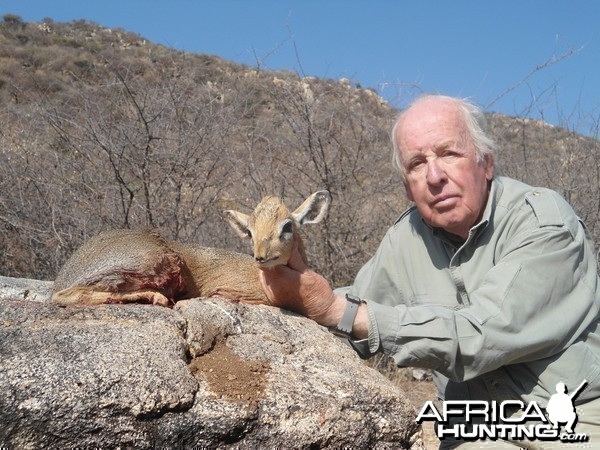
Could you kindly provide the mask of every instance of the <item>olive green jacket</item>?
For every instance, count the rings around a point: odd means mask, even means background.
[[[467,241],[458,242],[442,230],[432,228],[424,223],[416,208],[408,209],[388,231],[374,256],[360,271],[349,291],[367,301],[370,323],[369,339],[354,342],[355,347],[364,357],[381,350],[393,357],[398,365],[433,369],[440,397],[447,400],[491,400],[520,399],[527,402],[535,400],[544,406],[560,381],[572,392],[586,379],[588,384],[575,399],[577,404],[600,396],[600,285],[594,248],[583,224],[563,198],[551,190],[532,187],[509,178],[497,177],[492,182],[489,199],[481,221],[471,229]]]

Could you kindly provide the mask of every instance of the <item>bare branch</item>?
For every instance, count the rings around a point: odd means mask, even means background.
[[[549,67],[557,64],[565,60],[570,58],[582,49],[578,49],[571,48],[562,54],[557,56],[553,56],[544,62],[538,65],[528,73],[525,77],[506,89],[498,95],[490,102],[485,105],[483,109],[489,110],[493,105],[523,84],[524,83],[535,74]]]

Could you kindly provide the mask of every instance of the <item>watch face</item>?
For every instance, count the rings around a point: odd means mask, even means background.
[[[356,296],[354,296],[350,294],[346,294],[346,296],[345,296],[347,301],[357,304],[359,304],[363,303],[363,300]]]

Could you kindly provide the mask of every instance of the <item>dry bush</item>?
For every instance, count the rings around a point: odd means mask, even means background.
[[[170,238],[247,251],[250,247],[231,232],[220,215],[223,208],[250,211],[265,194],[283,194],[292,208],[317,189],[329,189],[334,197],[328,220],[308,231],[307,250],[312,265],[337,285],[349,284],[360,267],[372,255],[386,230],[407,205],[401,186],[392,171],[388,133],[395,112],[370,91],[352,87],[348,83],[299,77],[294,74],[251,69],[205,55],[190,55],[147,43],[141,37],[118,30],[114,32],[84,21],[71,24],[27,24],[1,23],[0,92],[3,129],[0,135],[0,274],[52,279],[70,253],[92,235],[109,228],[157,226]],[[493,132],[500,140],[499,168],[505,173],[528,182],[556,189],[572,202],[598,242],[600,198],[598,140],[581,138],[571,133],[519,119],[490,116]]]
[[[497,158],[500,173],[516,178],[534,186],[548,187],[557,191],[572,205],[579,216],[585,223],[596,245],[600,244],[600,146],[597,139],[582,136],[561,128],[554,127],[546,123],[528,119],[522,119],[498,115],[490,117],[492,131],[501,146]]]
[[[404,208],[388,164],[387,133],[389,110],[372,96],[358,90],[351,92],[334,82],[316,83],[318,101],[306,95],[311,86],[293,75],[284,86],[274,87],[272,77],[243,71],[219,82],[195,83],[203,70],[183,57],[156,68],[140,71],[125,60],[113,69],[110,79],[96,85],[71,83],[52,96],[39,83],[25,104],[14,104],[4,112],[11,129],[1,137],[7,164],[0,168],[4,183],[0,219],[7,229],[7,240],[25,243],[17,250],[7,245],[3,260],[6,274],[52,279],[64,259],[89,236],[107,228],[151,226],[159,227],[168,237],[249,251],[248,244],[240,242],[224,224],[219,212],[225,208],[251,209],[263,195],[285,193],[288,204],[295,205],[316,189],[329,188],[335,201],[325,227],[315,227],[308,241],[309,254],[314,266],[336,283],[349,283],[361,263],[368,258],[391,220]],[[35,257],[23,256],[26,247]],[[91,77],[103,78],[98,72]]]

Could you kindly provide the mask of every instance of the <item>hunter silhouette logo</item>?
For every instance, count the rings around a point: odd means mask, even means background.
[[[465,401],[444,401],[440,411],[432,401],[426,402],[417,416],[416,421],[419,425],[424,421],[435,421],[435,431],[438,438],[442,439],[450,437],[465,440],[503,439],[513,441],[526,440],[559,440],[563,442],[585,442],[590,439],[586,433],[575,433],[574,428],[578,418],[572,402],[588,383],[585,379],[571,394],[567,394],[567,386],[560,381],[556,386],[556,393],[549,399],[545,415],[541,406],[534,401],[526,403],[520,400],[509,400],[500,402],[475,400]],[[560,424],[565,424],[564,431],[560,433]]]
[[[567,389],[565,384],[561,382],[556,385],[556,393],[551,396],[546,409],[549,419],[553,425],[554,430],[559,428],[559,423],[566,423],[565,432],[569,435],[574,435],[573,427],[577,420],[577,416],[573,404],[574,399],[587,384],[587,380],[584,380],[572,394],[567,394]]]

